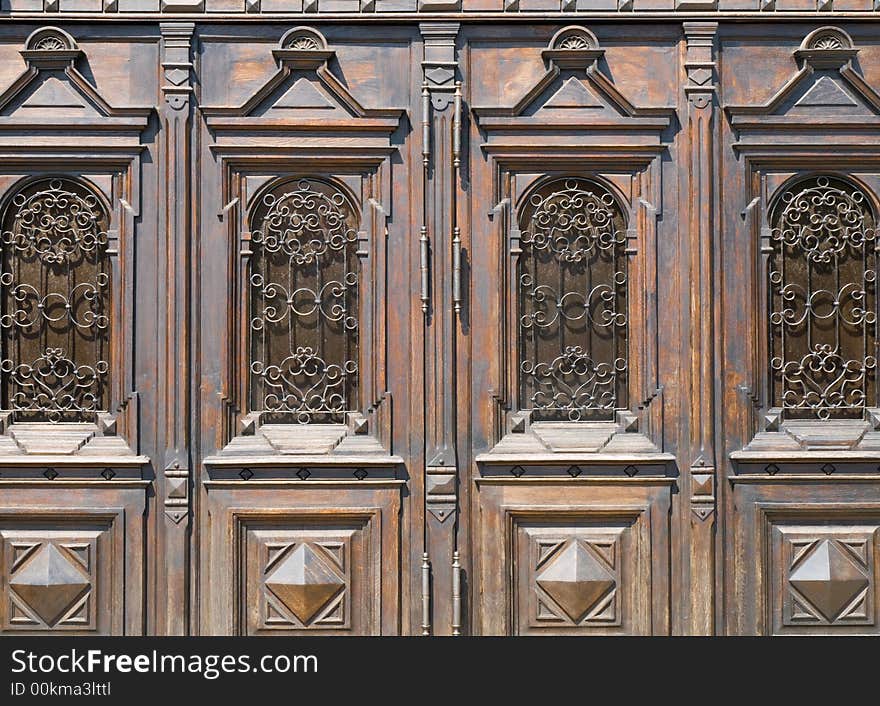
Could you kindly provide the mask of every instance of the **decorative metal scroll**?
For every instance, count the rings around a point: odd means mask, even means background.
[[[585,179],[570,178],[547,183],[530,196],[520,215],[522,253],[519,260],[519,340],[520,408],[533,410],[533,419],[554,420],[588,420],[613,419],[614,411],[627,406],[627,268],[625,216],[611,193],[603,186]]]
[[[865,408],[877,405],[875,344],[877,332],[875,217],[868,195],[847,180],[830,176],[818,176],[796,182],[781,194],[770,213],[769,302],[769,337],[771,382],[773,406],[781,407],[788,418],[843,418],[863,416]]]
[[[282,420],[292,418],[301,423],[342,421],[345,412],[354,411],[357,401],[358,367],[358,312],[357,211],[347,196],[333,185],[313,178],[280,184],[262,196],[253,214],[252,254],[250,274],[251,408]]]
[[[110,325],[110,263],[108,253],[108,216],[98,197],[87,187],[72,179],[55,178],[33,182],[15,194],[5,211],[0,242],[0,267],[2,356],[1,360],[3,408],[14,410],[17,418],[36,421],[70,421],[88,418],[108,405]]]

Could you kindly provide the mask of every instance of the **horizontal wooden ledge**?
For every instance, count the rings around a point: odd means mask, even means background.
[[[382,134],[392,134],[399,126],[399,117],[391,118],[370,118],[354,117],[344,120],[331,119],[327,120],[283,118],[268,118],[248,116],[232,116],[219,112],[218,108],[201,107],[197,109],[205,116],[206,123],[210,129],[224,129],[228,131],[244,130],[250,132],[256,130],[289,132],[294,131],[308,131],[316,133],[333,132],[350,132],[354,133],[375,132]]]
[[[150,458],[146,456],[130,456],[126,455],[112,456],[97,455],[91,456],[87,455],[41,454],[23,455],[0,455],[0,468],[11,467],[75,467],[79,468],[86,467],[140,467],[150,463]]]
[[[296,488],[317,488],[340,487],[401,488],[408,482],[402,479],[389,479],[339,480],[335,479],[319,480],[278,479],[242,480],[221,479],[223,480],[207,480],[202,483],[208,489],[262,489],[283,488],[287,489]]]
[[[812,451],[775,451],[771,450],[753,451],[735,451],[729,454],[731,460],[738,463],[770,464],[780,462],[809,464],[820,463],[880,463],[880,451],[868,451],[823,449]]]
[[[835,473],[830,475],[820,474],[781,474],[771,475],[766,474],[751,474],[733,475],[728,478],[732,484],[776,484],[780,483],[791,484],[821,484],[832,485],[844,483],[869,483],[880,484],[880,474],[841,474]]]
[[[822,129],[828,127],[858,127],[863,126],[867,128],[880,124],[880,116],[875,115],[867,116],[851,115],[811,116],[767,115],[763,114],[764,109],[761,105],[754,107],[745,107],[727,108],[731,113],[730,122],[735,127],[748,127],[755,130],[766,130],[775,129],[783,125],[788,130],[807,129]]]
[[[664,464],[674,462],[676,458],[673,454],[663,452],[657,453],[630,454],[590,453],[503,454],[489,452],[477,455],[475,459],[476,464],[497,466],[501,465],[542,466],[575,465],[587,468],[591,465],[615,465]]]
[[[32,22],[36,19],[62,21],[100,19],[101,23],[157,21],[169,22],[188,21],[202,21],[207,24],[228,20],[236,22],[258,22],[286,20],[309,22],[335,22],[340,21],[365,23],[390,22],[416,22],[446,20],[468,23],[502,20],[506,22],[533,23],[537,21],[571,21],[608,20],[630,22],[649,20],[667,20],[671,22],[686,20],[761,19],[765,21],[775,19],[784,22],[793,20],[836,21],[847,19],[880,20],[880,16],[871,10],[859,11],[825,11],[818,15],[815,11],[707,10],[635,10],[623,12],[618,10],[564,12],[542,11],[507,12],[502,10],[466,12],[460,11],[433,12],[429,11],[350,13],[263,12],[259,13],[233,12],[155,12],[120,11],[109,13],[99,10],[92,12],[76,12],[10,11],[2,14],[4,18]]]
[[[473,112],[477,114],[479,125],[485,129],[501,129],[506,132],[515,131],[531,132],[564,129],[580,132],[613,131],[623,131],[633,133],[644,131],[650,133],[666,129],[670,124],[670,117],[622,117],[612,120],[605,119],[597,121],[550,117],[541,119],[497,114],[496,109],[474,108]],[[674,109],[662,108],[645,109],[652,112],[657,111],[674,113]]]
[[[94,488],[98,487],[108,489],[141,489],[146,490],[153,481],[140,479],[101,480],[93,479],[67,479],[63,480],[29,479],[6,479],[0,478],[0,491],[11,488],[35,488],[56,489],[60,487],[75,488],[81,488],[85,487]]]
[[[634,485],[670,485],[676,482],[676,478],[672,476],[636,476],[632,477],[610,476],[595,476],[581,475],[576,477],[538,476],[522,476],[518,478],[511,476],[479,476],[474,478],[474,484],[479,485],[573,485],[617,485],[621,484]]]
[[[260,467],[368,467],[378,468],[398,466],[403,464],[403,458],[396,456],[316,455],[277,454],[269,456],[208,456],[201,462],[207,467],[243,468]]]

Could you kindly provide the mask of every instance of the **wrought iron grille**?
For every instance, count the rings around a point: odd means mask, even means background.
[[[843,418],[863,416],[865,408],[877,405],[875,344],[877,331],[876,290],[875,215],[867,194],[851,182],[832,176],[818,176],[796,182],[782,192],[770,212],[769,299],[769,337],[772,401],[789,418]]]
[[[533,410],[533,419],[573,421],[613,419],[614,411],[627,406],[627,268],[625,216],[609,189],[580,177],[548,182],[531,195],[520,214],[521,254],[518,265],[520,408]]]
[[[251,407],[281,421],[293,419],[301,423],[341,421],[357,402],[358,366],[358,310],[357,211],[348,197],[334,185],[314,178],[283,182],[262,195],[253,213],[252,253],[250,273]]]
[[[36,421],[78,421],[106,409],[110,366],[110,263],[108,253],[108,216],[99,198],[88,187],[72,179],[55,178],[32,182],[14,195],[4,213],[0,257],[2,357],[1,361],[3,408],[14,410],[17,418]]]

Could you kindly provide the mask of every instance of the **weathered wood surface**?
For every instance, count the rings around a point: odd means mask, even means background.
[[[0,414],[0,631],[153,634],[667,634],[874,633],[880,630],[880,414],[870,359],[864,357],[864,397],[847,419],[802,419],[779,405],[771,373],[772,313],[768,311],[774,204],[801,176],[849,179],[875,217],[880,211],[880,32],[871,2],[625,0],[620,2],[257,0],[8,0],[0,33],[0,216],[17,207],[18,190],[46,176],[72,179],[106,206],[110,369],[105,404],[79,419],[37,420],[14,408]],[[567,181],[601,192],[621,229],[618,255],[625,260],[625,374],[614,403],[593,418],[549,419],[528,405],[521,380],[521,270],[531,248],[524,205]],[[327,420],[279,418],[253,395],[254,268],[265,242],[260,209],[309,179],[353,210],[343,249],[356,273],[356,344],[329,334],[309,345],[342,345],[358,380]],[[873,281],[865,276],[867,308],[877,316]]]

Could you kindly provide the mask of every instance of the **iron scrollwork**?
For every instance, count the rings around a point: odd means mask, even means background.
[[[3,374],[3,404],[20,418],[37,421],[74,421],[105,409],[109,376],[110,294],[110,266],[108,250],[108,216],[99,198],[81,183],[69,179],[56,178],[33,182],[14,195],[7,207],[0,236],[2,304],[0,319],[3,347],[0,370]]]
[[[832,176],[819,176],[797,182],[784,190],[771,211],[769,275],[769,332],[772,399],[788,418],[843,418],[863,416],[866,407],[876,407],[876,287],[875,218],[868,194],[851,182]]]
[[[522,254],[519,266],[519,332],[520,406],[533,411],[533,419],[570,420],[613,419],[614,410],[627,407],[627,234],[624,214],[610,191],[597,183],[576,177],[548,182],[530,196],[520,216]]]
[[[289,416],[301,423],[339,420],[356,406],[358,369],[358,310],[357,213],[350,199],[334,185],[317,179],[302,179],[281,184],[263,194],[254,213],[253,254],[250,272],[251,408],[283,419]]]

